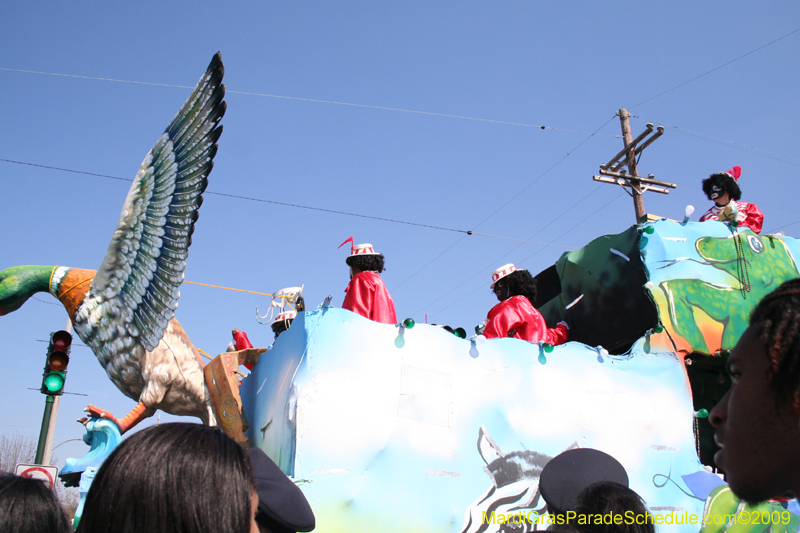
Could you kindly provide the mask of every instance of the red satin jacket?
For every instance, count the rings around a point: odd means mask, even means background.
[[[738,201],[734,201],[738,209],[737,221],[740,227],[748,227],[755,233],[760,234],[762,227],[764,215],[755,204]],[[718,207],[715,203],[700,219],[701,223],[708,220],[718,220],[719,214],[726,206]]]
[[[494,306],[490,311],[487,317],[487,323],[484,333],[486,339],[511,337],[532,342],[545,342],[555,345],[563,344],[567,341],[568,329],[565,325],[561,324],[553,328],[548,328],[541,314],[537,311],[526,297],[517,295],[511,297]]]
[[[373,321],[390,324],[397,324],[396,313],[394,303],[379,274],[373,271],[369,271],[356,274],[345,289],[346,296],[342,307],[359,314]]]

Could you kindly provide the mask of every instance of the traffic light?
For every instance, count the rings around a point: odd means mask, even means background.
[[[66,331],[61,330],[50,334],[50,340],[47,353],[47,358],[44,370],[42,384],[40,389],[42,393],[53,396],[62,395],[66,378],[67,368],[69,361],[69,354],[72,341],[72,335]]]

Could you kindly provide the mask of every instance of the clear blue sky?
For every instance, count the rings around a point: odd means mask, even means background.
[[[800,5],[790,2],[527,2],[290,2],[235,3],[203,2],[68,3],[7,3],[0,25],[0,89],[2,93],[0,158],[129,179],[189,93],[190,89],[89,79],[100,78],[193,87],[218,49],[226,65],[228,113],[208,191],[462,230],[456,232],[206,194],[185,274],[187,280],[267,293],[304,283],[307,305],[315,308],[329,293],[340,306],[348,278],[341,241],[371,242],[388,259],[384,278],[394,298],[399,316],[472,329],[496,302],[488,287],[492,270],[510,261],[536,274],[554,263],[564,251],[580,247],[599,235],[621,232],[634,222],[632,201],[619,187],[592,182],[592,174],[622,147],[617,109],[629,107],[634,136],[649,122],[665,125],[666,134],[644,151],[639,171],[679,185],[670,195],[646,194],[647,212],[679,219],[687,203],[697,206],[696,218],[710,206],[699,186],[708,174],[741,165],[744,199],[758,204],[766,214],[764,230],[800,234],[798,104],[800,32],[763,46],[800,28]],[[105,252],[130,182],[0,162],[0,267],[34,264],[97,268]],[[0,319],[2,375],[0,432],[37,435],[45,398],[37,391],[49,332],[65,327],[66,314],[53,297],[41,293],[16,312]],[[255,321],[256,306],[265,309],[270,300],[262,296],[184,285],[177,316],[198,347],[214,355],[225,350],[233,326],[247,331],[255,346],[267,346],[274,340],[270,329]],[[74,421],[88,402],[124,416],[135,404],[115,389],[89,349],[75,346],[66,388],[89,396],[63,396],[55,443],[82,436],[82,427]],[[61,459],[84,454],[85,445],[71,442],[55,452]],[[465,230],[538,243],[464,234]]]

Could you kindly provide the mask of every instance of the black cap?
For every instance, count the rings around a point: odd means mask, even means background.
[[[545,465],[540,475],[539,486],[542,497],[555,513],[564,513],[575,510],[577,497],[583,489],[596,482],[612,481],[628,487],[628,476],[623,466],[613,457],[599,450],[588,448],[578,448],[565,451],[552,459]]]
[[[275,463],[260,448],[252,447],[247,450],[251,463],[255,486],[259,499],[258,512],[256,516],[256,521],[274,533],[307,532],[314,530],[315,526],[315,518],[312,510],[301,489],[285,475]]]

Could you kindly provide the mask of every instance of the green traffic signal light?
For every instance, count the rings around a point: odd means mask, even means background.
[[[42,384],[40,390],[43,394],[52,395],[62,395],[65,383],[70,350],[72,339],[72,335],[65,331],[58,331],[50,334],[50,342],[48,347],[46,363],[44,368]]]
[[[43,383],[44,387],[49,393],[53,394],[61,392],[64,386],[66,377],[61,372],[53,371],[44,376]]]

